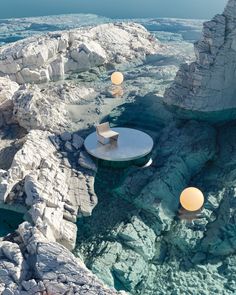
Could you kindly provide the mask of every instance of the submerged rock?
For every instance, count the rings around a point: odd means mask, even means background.
[[[139,207],[152,214],[160,221],[160,230],[167,230],[171,225],[173,217],[178,209],[179,201],[177,197],[189,182],[193,175],[200,171],[207,161],[211,160],[214,157],[216,149],[215,144],[215,138],[216,134],[214,129],[207,125],[194,122],[188,122],[180,127],[176,127],[172,126],[164,128],[159,138],[155,153],[157,156],[156,161],[159,162],[158,169],[149,173],[144,170],[135,171],[130,173],[127,177],[123,185],[116,191],[120,196],[124,197],[133,202]]]

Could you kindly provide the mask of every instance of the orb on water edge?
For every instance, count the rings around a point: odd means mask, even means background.
[[[204,203],[204,196],[202,192],[197,188],[193,187],[189,187],[185,189],[184,189],[180,196],[180,202],[183,208],[188,211],[196,211],[202,208],[202,207]]]
[[[111,80],[114,85],[121,85],[123,83],[124,79],[124,77],[122,73],[120,72],[114,72],[111,76]]]

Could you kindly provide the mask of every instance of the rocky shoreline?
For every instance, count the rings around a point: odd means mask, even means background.
[[[233,112],[235,107],[233,75],[235,55],[233,45],[236,23],[235,14],[236,0],[229,0],[225,12],[204,25],[203,38],[195,45],[197,61],[181,67],[172,86],[160,97],[176,69],[176,61],[183,57],[172,58],[170,47],[157,41],[148,31],[138,24],[130,23],[104,24],[99,26],[52,33],[41,36],[37,36],[0,47],[0,202],[9,209],[23,212],[25,221],[16,230],[0,240],[0,293],[4,295],[15,294],[139,294],[195,294],[196,290],[202,294],[233,294],[236,289],[235,272],[236,268],[235,201],[236,142],[234,114],[220,125],[203,122],[198,112],[204,111],[209,116],[216,110]],[[147,132],[154,138],[153,164],[147,169],[131,167],[124,171],[122,184],[108,186],[116,182],[115,175],[99,169],[83,148],[83,139],[106,115],[114,125],[134,126]],[[178,197],[181,190],[189,184],[199,186],[204,192],[206,200],[203,211],[194,220],[187,220],[178,213],[179,207]],[[127,74],[127,87],[122,95],[115,96],[112,88],[99,88],[96,79],[100,81],[108,79],[103,74],[126,66],[131,63],[134,67]],[[147,82],[147,72],[150,76],[158,74],[160,87],[156,92]],[[77,218],[81,218],[86,226],[77,246]],[[135,81],[130,82],[132,71],[137,72],[143,87]],[[230,79],[221,83],[224,70],[229,70]],[[158,70],[152,72],[150,61],[156,63]],[[222,94],[213,99],[211,89]],[[187,118],[179,112],[178,107],[187,112]],[[231,66],[224,60],[231,57],[233,61]],[[163,65],[163,60],[168,60],[167,66]],[[96,184],[99,195],[94,192]],[[87,79],[87,84],[80,82]]]
[[[90,216],[97,203],[97,197],[94,191],[94,178],[98,167],[83,149],[83,139],[80,134],[81,130],[78,125],[74,126],[67,110],[67,105],[79,103],[88,97],[96,96],[95,90],[63,82],[53,86],[33,85],[24,83],[43,83],[63,79],[68,73],[85,71],[104,64],[112,64],[128,62],[135,59],[141,62],[148,55],[155,52],[158,48],[158,44],[145,29],[138,25],[130,24],[102,25],[94,28],[73,30],[69,32],[55,33],[40,37],[34,37],[0,48],[0,78],[1,124],[2,130],[13,124],[24,131],[20,138],[14,138],[10,144],[15,146],[16,141],[21,141],[16,151],[8,157],[8,169],[0,171],[1,182],[0,187],[0,199],[3,204],[16,211],[23,207],[26,221],[20,225],[16,232],[5,237],[0,244],[2,269],[0,275],[0,290],[1,294],[69,294],[117,294],[115,290],[108,289],[91,274],[80,260],[68,252],[75,247],[77,230],[76,221],[79,216]]]

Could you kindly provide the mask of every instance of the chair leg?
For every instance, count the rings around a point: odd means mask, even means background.
[[[119,134],[112,136],[111,139],[117,141],[118,139]]]

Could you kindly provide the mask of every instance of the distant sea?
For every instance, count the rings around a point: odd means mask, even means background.
[[[154,18],[132,19],[116,19],[116,20],[92,14],[70,14],[66,15],[61,15],[37,17],[5,19],[0,19],[0,45],[17,41],[36,34],[41,34],[54,31],[71,29],[81,27],[113,22],[128,21],[136,22],[141,24],[154,34],[161,42],[178,41],[184,40],[192,42],[199,38],[201,32],[203,20],[163,18]]]

